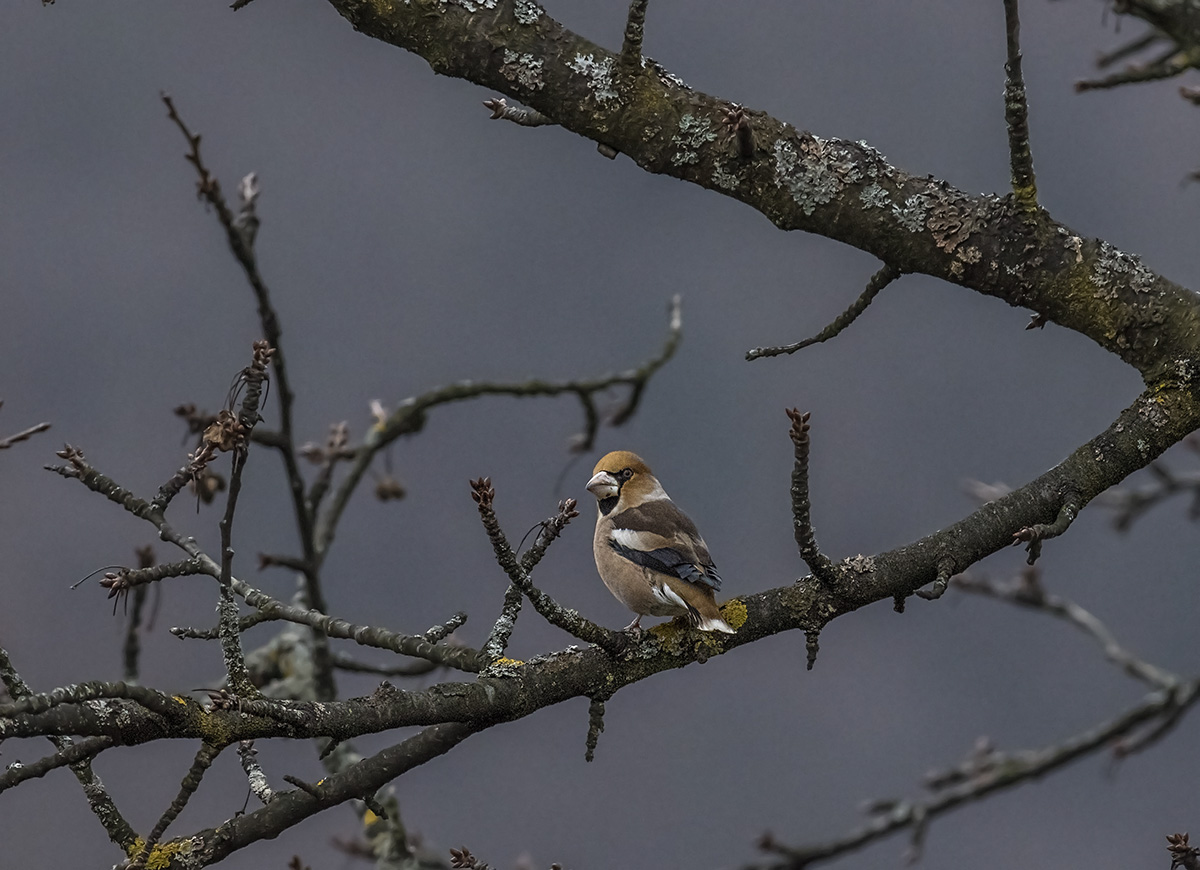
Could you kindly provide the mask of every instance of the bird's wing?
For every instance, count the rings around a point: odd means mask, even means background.
[[[722,582],[704,542],[693,522],[668,499],[657,499],[623,511],[613,517],[609,540],[610,545],[618,554],[640,566],[673,576],[697,585],[718,590]]]

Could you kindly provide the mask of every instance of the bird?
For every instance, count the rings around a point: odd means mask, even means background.
[[[624,630],[640,634],[642,616],[686,616],[691,625],[705,631],[736,633],[722,616],[714,598],[722,582],[705,543],[692,520],[675,505],[643,459],[629,451],[613,451],[599,460],[585,488],[597,498],[598,514],[593,546],[598,573],[611,593],[638,616]]]

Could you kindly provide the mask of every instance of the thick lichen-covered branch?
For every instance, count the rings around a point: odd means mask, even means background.
[[[783,229],[811,232],[853,245],[903,272],[928,274],[1030,310],[1055,323],[1080,332],[1140,370],[1149,384],[1167,380],[1191,387],[1200,353],[1200,305],[1195,294],[1154,273],[1137,257],[1059,223],[1042,210],[1032,215],[1010,196],[971,196],[936,178],[899,169],[868,144],[809,133],[758,110],[746,109],[756,143],[753,159],[743,159],[724,134],[731,101],[692,90],[655,63],[631,72],[620,63],[620,54],[585,39],[542,12],[522,21],[507,4],[472,11],[457,3],[376,4],[360,0],[331,0],[331,4],[361,32],[424,57],[437,73],[463,78],[521,101],[571,131],[626,154],[646,171],[672,176],[745,202]]]

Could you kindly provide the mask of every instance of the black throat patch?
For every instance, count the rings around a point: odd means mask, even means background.
[[[619,495],[615,495],[607,498],[601,499],[598,502],[600,513],[605,516],[611,513],[615,508],[619,499]]]

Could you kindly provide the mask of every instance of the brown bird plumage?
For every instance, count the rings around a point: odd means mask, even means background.
[[[640,616],[686,616],[691,624],[704,630],[736,633],[722,617],[714,597],[722,582],[702,537],[693,522],[676,507],[644,461],[629,451],[615,451],[600,459],[586,488],[598,499],[599,512],[594,539],[594,554],[600,577],[615,597],[638,616],[627,628],[640,630]]]

